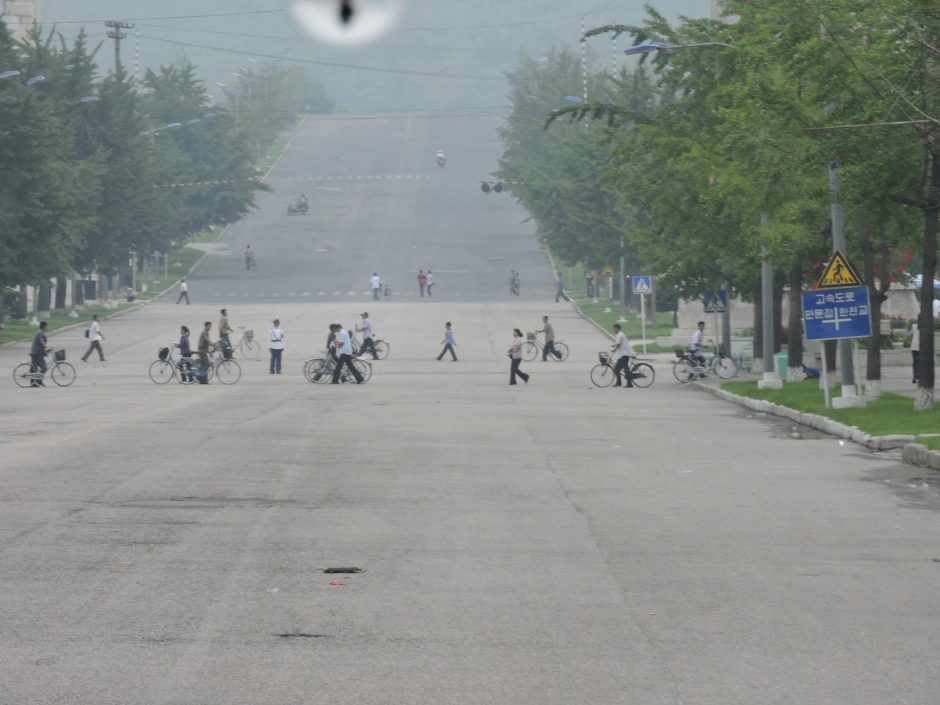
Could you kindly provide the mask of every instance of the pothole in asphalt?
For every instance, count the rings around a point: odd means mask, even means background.
[[[118,506],[130,508],[146,508],[161,509],[165,508],[180,509],[217,509],[229,507],[273,507],[294,504],[295,500],[281,500],[266,498],[183,497],[177,498],[145,499],[114,503]]]
[[[312,638],[314,639],[319,638],[328,638],[329,635],[317,633],[295,632],[287,633],[276,634],[277,637],[294,639],[295,638],[305,639]]]
[[[355,574],[364,572],[362,568],[356,567],[330,567],[323,570],[322,572],[326,574]]]
[[[804,440],[835,439],[831,435],[785,418],[760,412],[746,412],[735,415],[739,418],[751,419],[759,421],[769,428],[770,437],[797,440]]]
[[[940,510],[940,474],[923,475],[923,469],[916,469],[906,465],[900,465],[893,468],[884,468],[878,469],[868,475],[867,480],[886,486],[910,507]],[[916,476],[910,476],[911,472],[918,472]]]

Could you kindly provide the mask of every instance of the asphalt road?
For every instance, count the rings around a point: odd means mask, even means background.
[[[300,375],[301,362],[321,345],[329,321],[352,323],[366,300],[361,293],[311,298],[266,297],[280,281],[298,290],[309,266],[330,290],[357,273],[364,254],[347,248],[352,234],[336,232],[331,266],[320,267],[314,254],[294,271],[286,258],[298,242],[275,194],[243,228],[257,228],[260,268],[246,281],[236,254],[211,254],[193,278],[193,306],[159,302],[103,323],[107,363],[80,363],[81,331],[53,336],[79,369],[73,387],[18,390],[8,378],[0,393],[0,703],[163,705],[326,703],[340,705],[532,704],[836,705],[935,704],[940,638],[940,499],[920,470],[900,464],[896,454],[878,454],[760,417],[673,382],[663,358],[655,386],[646,390],[595,389],[587,372],[609,341],[565,304],[553,304],[549,288],[500,299],[476,276],[441,278],[441,301],[402,296],[370,309],[378,333],[392,348],[367,385],[310,386]],[[550,281],[546,260],[509,201],[471,201],[457,180],[439,182],[441,203],[462,203],[464,223],[442,228],[447,209],[414,209],[412,185],[370,181],[339,210],[373,245],[413,229],[419,251],[389,242],[379,263],[390,278],[418,268],[474,269],[489,256],[518,264],[525,278]],[[181,324],[215,319],[223,302],[233,321],[262,332],[273,314],[285,322],[285,374],[268,376],[264,360],[242,360],[244,376],[236,386],[154,385],[146,367]],[[405,159],[386,122],[375,121],[301,134],[280,169],[307,164],[314,175],[333,172],[317,155],[367,141],[375,161]],[[532,329],[546,311],[573,352],[568,362],[523,364],[533,375],[529,385],[507,386],[510,328]],[[459,231],[495,229],[517,223],[517,234],[443,263]],[[454,321],[460,362],[435,362],[446,319]],[[396,189],[403,202],[384,211],[371,194]],[[27,350],[0,348],[0,368],[10,370]],[[471,125],[464,132],[466,159],[481,157],[491,142],[473,150]],[[263,284],[242,301],[209,292],[243,291],[247,281]],[[325,568],[363,568],[334,586]],[[283,273],[266,274],[272,260]]]

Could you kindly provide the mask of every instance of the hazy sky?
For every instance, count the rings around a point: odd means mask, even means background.
[[[643,19],[643,1],[617,2],[610,0],[446,0],[410,0],[396,30],[367,46],[337,47],[315,42],[299,28],[288,10],[289,0],[41,0],[43,22],[47,27],[53,23],[69,38],[83,26],[94,43],[105,40],[104,19],[131,19],[135,25],[123,47],[123,64],[132,69],[139,32],[140,66],[149,67],[184,59],[194,62],[207,85],[214,87],[241,67],[277,58],[307,66],[339,101],[340,109],[357,110],[491,104],[505,95],[505,85],[496,80],[514,65],[521,51],[536,55],[555,45],[577,46],[582,14],[589,28],[612,22],[637,23]],[[697,17],[708,16],[708,0],[653,0],[652,4],[671,19],[682,14]],[[598,38],[590,44],[597,61],[610,62],[611,42]],[[98,56],[102,71],[111,71],[113,50],[109,41]],[[419,75],[430,72],[449,74],[436,77]]]

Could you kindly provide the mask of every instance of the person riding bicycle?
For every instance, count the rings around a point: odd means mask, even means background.
[[[704,336],[705,322],[700,320],[697,325],[697,329],[693,334],[689,349],[690,354],[696,363],[704,367],[706,362],[703,352],[705,348],[704,344],[705,342]]]
[[[33,373],[39,372],[45,374],[47,370],[45,358],[52,349],[48,343],[47,336],[47,321],[42,321],[39,325],[39,329],[35,335],[32,342],[30,351],[31,367],[30,372]],[[31,379],[30,387],[41,387],[45,386],[41,379],[37,380]]]
[[[626,378],[626,387],[633,387],[633,375],[630,369],[630,358],[634,356],[631,346],[623,333],[619,324],[614,324],[612,328],[614,332],[614,344],[611,349],[612,353],[616,357],[616,362],[614,366],[614,372],[616,376],[616,380],[613,386],[619,387],[623,386],[621,382],[621,371]]]

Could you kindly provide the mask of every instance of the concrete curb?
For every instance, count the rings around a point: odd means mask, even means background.
[[[588,322],[611,341],[615,338],[606,330],[599,324],[587,315],[583,311],[573,298],[569,297],[569,302],[579,316],[579,317]],[[545,250],[553,272],[561,271],[557,267],[550,249],[546,246]]]
[[[908,463],[940,471],[940,451],[934,451],[921,444],[915,442],[915,435],[905,435],[872,436],[859,429],[816,414],[804,413],[772,402],[744,397],[701,382],[691,382],[695,387],[722,399],[745,407],[757,412],[766,413],[781,417],[837,437],[845,438],[872,450],[880,451],[902,448],[902,459]]]

